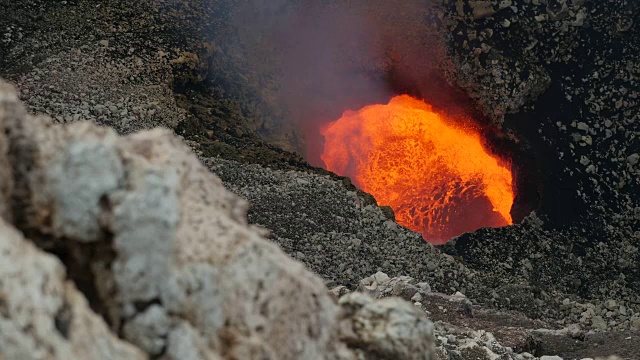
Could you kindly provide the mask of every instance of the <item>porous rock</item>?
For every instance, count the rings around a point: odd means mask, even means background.
[[[433,326],[427,319],[423,312],[414,306],[398,298],[386,298],[375,300],[364,294],[356,292],[343,296],[339,302],[342,308],[341,339],[367,359],[419,359],[424,360],[435,359],[432,351],[434,347]]]
[[[469,1],[469,4],[472,9],[473,18],[477,20],[486,18],[492,16],[495,12],[492,6],[490,1]]]
[[[167,346],[165,358],[170,359],[197,360],[218,360],[222,358],[219,355],[208,348],[203,340],[195,329],[186,323],[182,323],[172,331],[167,340]]]
[[[353,314],[353,321],[338,309],[321,279],[287,256],[275,245],[264,239],[265,231],[246,224],[247,203],[225,189],[220,180],[200,163],[184,144],[166,130],[152,130],[120,138],[113,130],[86,123],[54,125],[47,119],[23,116],[18,119],[5,118],[10,146],[9,156],[19,188],[13,195],[20,228],[33,236],[36,243],[45,244],[70,255],[73,263],[90,273],[89,279],[98,294],[90,299],[116,332],[151,356],[160,356],[164,359],[254,359],[261,358],[298,359],[353,359],[362,349],[340,341],[339,322],[369,323],[369,330],[386,330],[370,334],[375,346],[365,351],[404,354],[419,350],[421,354],[429,354],[430,322],[412,306],[397,299],[365,306]],[[373,315],[388,317],[389,323],[380,329]]]
[[[12,164],[30,169],[16,173],[16,179],[27,186],[18,194],[25,230],[64,239],[62,247],[77,250],[78,243],[104,243],[111,247],[113,259],[98,258],[85,251],[81,256],[89,258],[101,302],[115,328],[123,325],[125,338],[153,354],[162,352],[173,330],[167,323],[180,324],[185,321],[196,329],[208,347],[221,351],[247,353],[243,348],[252,347],[252,353],[272,353],[281,358],[321,358],[333,352],[336,307],[327,293],[321,280],[287,257],[275,246],[262,239],[259,231],[248,226],[245,219],[246,203],[225,190],[219,179],[205,169],[180,141],[165,130],[155,130],[121,138],[112,130],[87,123],[74,123],[67,126],[55,126],[43,118],[17,120],[8,122]],[[150,308],[142,304],[159,304]]]
[[[86,300],[71,282],[67,281],[63,264],[55,257],[42,252],[22,237],[18,231],[0,219],[0,359],[145,359],[144,354],[133,346],[124,342],[111,333],[102,318],[91,311]]]
[[[359,292],[366,293],[375,298],[379,298],[391,296],[396,296],[404,299],[408,301],[412,299],[416,294],[424,293],[425,294],[429,292],[427,283],[415,284],[415,280],[408,276],[402,276],[391,278],[383,272],[377,272],[377,273],[361,280],[357,289]]]

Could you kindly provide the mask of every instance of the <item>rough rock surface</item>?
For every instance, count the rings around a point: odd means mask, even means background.
[[[634,341],[640,336],[640,332],[626,332],[604,333],[584,330],[575,324],[556,329],[553,325],[540,320],[532,320],[517,312],[496,310],[492,308],[472,303],[464,294],[458,293],[450,296],[432,291],[427,283],[419,283],[407,276],[390,277],[381,271],[361,280],[357,292],[342,297],[341,302],[351,298],[357,299],[362,293],[371,295],[377,298],[400,295],[406,299],[410,297],[416,309],[423,310],[434,323],[434,330],[437,358],[442,360],[453,359],[510,359],[514,360],[535,359],[591,359],[615,353],[621,354],[623,359],[636,359],[640,354]],[[350,293],[342,287],[335,287],[331,292]]]
[[[0,73],[14,82],[29,111],[50,114],[58,122],[87,121],[110,125],[122,133],[158,125],[171,126],[186,118],[177,129],[208,157],[218,155],[244,163],[259,163],[275,169],[298,169],[290,173],[228,163],[220,167],[223,179],[233,191],[251,199],[250,221],[273,229],[272,237],[285,251],[328,279],[357,288],[360,279],[382,269],[393,276],[408,275],[450,295],[458,290],[490,307],[520,309],[532,316],[553,319],[559,327],[578,325],[582,331],[594,331],[594,335],[581,343],[625,343],[610,330],[632,331],[640,329],[638,254],[638,195],[637,66],[638,4],[632,1],[444,0],[445,9],[438,16],[446,30],[456,72],[449,74],[453,82],[463,87],[485,113],[520,142],[542,151],[549,181],[542,196],[561,205],[544,209],[522,225],[465,235],[445,249],[452,257],[422,243],[416,234],[396,226],[352,189],[333,178],[303,174],[311,170],[299,156],[278,151],[250,132],[270,117],[259,111],[263,100],[253,94],[244,60],[223,43],[206,40],[220,28],[235,1],[113,1],[97,3],[90,1],[0,0],[4,12],[0,20]],[[127,234],[126,218],[74,222],[77,215],[91,219],[111,205],[110,198],[79,210],[70,199],[45,208],[65,213],[46,227],[50,234],[72,233],[80,241],[87,235],[99,237],[69,250],[57,237],[38,236],[44,230],[30,224],[35,217],[51,218],[50,214],[30,213],[18,202],[15,223],[44,249],[65,249],[72,277],[85,272],[93,275],[75,280],[83,290],[96,282],[113,281],[111,272],[100,269],[115,262],[109,228],[116,225]],[[134,301],[135,319],[125,318],[127,335],[153,352],[166,342],[166,356],[214,357],[214,352],[199,338],[197,326],[182,322],[167,336],[164,315],[156,305]],[[111,151],[101,136],[98,149],[81,143],[56,157],[73,157],[101,172],[110,167],[116,173],[125,169]],[[189,102],[181,94],[197,95],[203,91],[196,77],[207,75],[212,80],[204,101]],[[120,309],[108,308],[94,290],[87,295],[100,314],[119,314]],[[30,188],[17,182],[14,197],[31,201]],[[0,165],[0,201],[12,185],[1,172],[9,168]],[[114,177],[110,175],[95,189],[78,195],[84,196],[113,187]],[[140,185],[153,191],[174,186],[160,173],[161,183]],[[561,227],[544,215],[563,219],[571,214],[580,221]],[[77,180],[58,167],[46,173],[64,180]],[[49,183],[59,198],[64,192],[64,181]],[[126,209],[138,200],[114,196]],[[114,161],[93,163],[95,153],[104,151],[100,158]],[[18,167],[16,177],[25,178],[27,169]],[[172,250],[162,249],[149,255],[155,258]],[[139,253],[119,243],[123,253]],[[86,150],[93,154],[81,159],[78,154]],[[306,215],[301,221],[291,209]],[[80,260],[99,257],[90,264]],[[171,87],[177,93],[177,102],[170,93]],[[586,350],[579,355],[594,356]],[[37,200],[46,202],[50,194]]]
[[[66,277],[64,265],[54,256],[44,253],[22,237],[17,231],[0,218],[0,359],[146,359],[145,355],[133,346],[121,340],[111,332],[104,320],[90,309],[86,299]]]
[[[469,280],[477,276],[462,264],[423,241],[420,235],[398,225],[383,214],[379,207],[367,204],[359,194],[350,190],[341,182],[330,177],[295,171],[278,171],[256,165],[245,165],[223,159],[214,158],[205,160],[206,165],[221,178],[229,188],[250,202],[249,221],[272,230],[271,238],[287,252],[327,279],[354,288],[360,280],[377,271],[382,271],[392,276],[407,275],[427,282],[438,291],[448,293],[459,291],[467,293],[474,284]]]
[[[111,126],[123,133],[160,126],[173,127],[186,116],[184,110],[178,109],[170,86],[173,76],[170,61],[179,57],[180,49],[168,50],[166,35],[161,35],[164,31],[171,33],[166,24],[153,26],[154,19],[144,12],[162,12],[162,5],[152,1],[129,3],[125,6],[81,1],[53,2],[36,0],[25,2],[6,1],[1,4],[5,10],[0,25],[5,30],[0,45],[0,75],[15,82],[29,111],[50,116],[58,123],[88,121]],[[138,36],[143,31],[148,36]],[[153,33],[155,40],[149,41]]]
[[[10,219],[10,199],[13,189],[13,178],[8,157],[8,147],[9,145],[5,133],[4,121],[0,121],[0,218]],[[0,119],[5,119],[16,115],[10,112],[14,109],[8,104],[17,102],[16,94],[11,90],[7,84],[1,83],[2,88],[0,88]]]
[[[265,231],[247,224],[245,215],[247,203],[224,188],[221,181],[204,167],[186,146],[166,130],[153,130],[119,138],[113,130],[82,122],[63,126],[53,124],[50,119],[28,117],[16,98],[1,85],[0,122],[6,129],[10,163],[17,186],[12,196],[13,210],[18,226],[40,246],[62,256],[68,266],[76,270],[68,276],[84,288],[92,306],[104,316],[114,332],[152,357],[210,359],[217,357],[233,359],[277,358],[286,359],[349,359],[362,355],[372,359],[379,351],[391,357],[430,359],[432,350],[431,325],[423,313],[398,300],[375,301],[370,298],[360,311],[341,313],[321,280],[263,238]],[[345,321],[357,324],[369,321],[369,327],[358,328],[355,343],[343,342],[339,324]],[[9,314],[18,313],[11,306],[20,306],[16,282],[7,285]],[[53,300],[48,316],[64,317],[64,302]],[[63,285],[63,266],[47,255],[51,266]],[[17,249],[4,252],[16,262],[22,262]],[[6,270],[21,276],[29,271],[9,265]],[[48,275],[46,270],[34,280],[37,287]],[[79,344],[87,342],[88,332],[77,335]],[[77,291],[72,303],[86,301]],[[47,281],[53,292],[63,292]],[[416,331],[408,331],[415,323],[420,325]],[[47,305],[44,298],[35,305]],[[129,345],[130,353],[140,355]]]
[[[487,229],[461,237],[458,242],[474,241],[481,245],[483,234],[489,233],[494,238],[510,238],[506,244],[465,247],[473,254],[460,253],[478,261],[465,264],[453,249],[454,256],[445,255],[437,248],[425,243],[418,234],[399,226],[387,219],[378,207],[367,205],[359,195],[345,187],[343,183],[329,177],[302,172],[273,170],[256,165],[245,165],[221,159],[206,159],[205,163],[221,178],[230,189],[250,201],[249,221],[273,230],[271,236],[287,252],[327,279],[354,289],[363,278],[376,271],[382,271],[392,276],[408,275],[420,282],[426,282],[436,291],[448,294],[461,292],[478,302],[495,307],[519,310],[531,316],[558,320],[560,325],[576,323],[589,330],[592,326],[590,318],[581,319],[576,303],[597,307],[600,315],[607,315],[607,328],[629,331],[635,314],[640,312],[636,295],[628,292],[634,284],[623,278],[612,279],[613,275],[603,271],[603,267],[620,267],[619,274],[631,272],[639,252],[601,245],[598,252],[590,252],[583,257],[579,269],[566,252],[576,232],[560,233],[543,230],[535,217],[530,217],[524,224],[504,229]],[[625,308],[624,312],[604,310],[604,301],[615,298]],[[570,306],[562,305],[568,297],[574,298],[576,293],[588,295],[582,298],[571,299]],[[538,241],[517,241],[533,235]],[[601,261],[605,256],[612,260],[605,264]],[[556,273],[566,274],[562,279],[557,279]],[[451,243],[445,250],[455,247]],[[602,294],[600,299],[590,298]]]
[[[640,275],[637,265],[640,234],[638,230],[640,187],[636,158],[638,150],[637,111],[638,68],[635,60],[640,53],[638,42],[632,40],[640,30],[636,18],[640,8],[636,2],[559,1],[481,1],[492,10],[486,17],[475,17],[471,0],[447,1],[444,22],[451,57],[460,64],[452,74],[454,82],[465,89],[494,121],[502,124],[503,130],[516,135],[544,163],[538,215],[543,221],[540,226],[517,226],[501,229],[486,229],[459,237],[449,254],[462,257],[471,268],[488,269],[498,277],[517,277],[516,283],[527,283],[534,295],[528,307],[547,306],[550,286],[577,297],[568,299],[569,305],[560,306],[565,321],[579,323],[584,327],[630,329],[630,316],[609,310],[602,311],[607,300],[613,299],[638,312]],[[522,88],[544,88],[548,88],[539,98],[523,96]],[[590,306],[597,308],[594,323],[591,314],[581,315]],[[497,294],[496,301],[505,307],[504,294]],[[541,74],[549,77],[550,81],[540,82]],[[573,301],[583,304],[573,310]]]
[[[222,188],[221,183],[166,131],[155,131],[133,135],[125,141],[110,130],[82,122],[65,127],[52,125],[43,118],[9,124],[9,140],[14,145],[11,155],[14,166],[29,167],[29,173],[18,173],[16,180],[29,188],[15,200],[25,206],[17,210],[24,219],[23,229],[66,240],[61,246],[71,248],[80,243],[111,242],[114,259],[89,258],[101,302],[106,309],[106,315],[115,328],[124,327],[124,336],[151,354],[161,354],[175,325],[186,322],[195,327],[209,347],[231,353],[256,352],[294,358],[315,358],[331,351],[335,307],[324,291],[322,282],[260,238],[259,232],[248,227],[243,219],[244,203]],[[243,303],[241,299],[255,297],[255,302]],[[229,338],[222,342],[222,332]]]
[[[375,300],[361,293],[351,293],[342,297],[339,302],[342,308],[340,330],[341,328],[340,338],[368,359],[422,359],[427,360],[433,358],[432,350],[435,346],[433,336],[433,324],[423,316],[422,311],[411,304],[396,298],[390,298]]]

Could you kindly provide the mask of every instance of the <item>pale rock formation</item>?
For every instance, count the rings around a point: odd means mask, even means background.
[[[41,247],[69,255],[70,277],[95,290],[95,294],[87,294],[91,303],[108,321],[113,331],[149,355],[166,359],[356,359],[365,354],[386,354],[395,358],[422,359],[431,359],[431,324],[420,311],[398,300],[371,300],[359,310],[345,314],[332,299],[321,279],[287,256],[275,245],[264,239],[265,231],[246,224],[247,203],[225,189],[221,181],[200,163],[185,145],[167,130],[152,130],[120,138],[113,130],[82,122],[61,126],[52,124],[49,119],[28,117],[14,95],[6,94],[6,85],[0,96],[0,123],[6,125],[9,145],[8,154],[16,186],[11,198],[16,225]],[[346,322],[367,325],[356,331],[356,342],[351,337],[345,345],[338,327]]]
[[[398,298],[386,298],[375,300],[365,294],[354,292],[342,297],[339,302],[342,308],[341,333],[341,339],[351,347],[356,349],[356,353],[362,358],[369,359],[407,359],[424,360],[435,359],[431,351],[434,347],[433,326],[426,318],[420,309]]]
[[[359,281],[358,291],[365,293],[375,298],[394,296],[400,297],[408,301],[413,299],[417,294],[420,296],[431,293],[431,289],[428,283],[424,282],[417,283],[414,279],[408,276],[402,276],[391,278],[386,274],[382,272],[378,272]]]
[[[244,217],[247,204],[225,189],[218,178],[203,167],[184,145],[166,130],[154,130],[121,138],[113,130],[86,123],[75,123],[68,126],[54,126],[44,118],[22,119],[8,120],[12,165],[29,171],[16,171],[16,180],[25,185],[17,199],[23,206],[19,210],[25,229],[62,240],[61,246],[89,261],[100,298],[96,300],[107,310],[105,315],[117,330],[122,325],[125,338],[151,354],[163,354],[168,339],[176,339],[174,328],[196,337],[189,340],[238,358],[252,358],[261,354],[270,354],[282,359],[321,358],[336,351],[334,339],[337,307],[326,292],[322,281],[261,237],[261,231],[248,225]],[[111,258],[88,250],[80,244],[104,245],[112,253]],[[198,332],[185,332],[185,323],[194,327]]]
[[[0,359],[118,359],[125,360],[146,359],[145,355],[133,346],[124,342],[111,333],[101,317],[91,311],[86,300],[71,282],[67,281],[63,264],[53,256],[42,252],[22,237],[18,231],[0,219]]]

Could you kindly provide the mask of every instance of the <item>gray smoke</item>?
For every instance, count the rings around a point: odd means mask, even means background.
[[[271,119],[285,124],[266,124],[277,131],[288,128],[304,137],[308,148],[317,149],[320,145],[319,126],[338,119],[344,110],[356,110],[367,104],[387,102],[394,93],[390,83],[390,74],[410,88],[429,86],[424,81],[437,64],[441,54],[435,33],[427,17],[431,0],[399,0],[395,1],[373,0],[352,1],[290,0],[247,0],[236,8],[233,17],[239,45],[251,68],[256,70],[258,78],[270,78],[271,82],[262,84],[263,97],[272,100],[275,105],[283,110],[282,119]],[[307,153],[307,160],[317,163],[316,154]]]

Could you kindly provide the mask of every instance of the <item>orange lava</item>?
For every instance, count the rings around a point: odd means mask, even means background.
[[[432,111],[431,106],[422,101],[405,95],[395,97],[386,105],[370,105],[356,112],[347,110],[340,119],[328,125],[322,132],[325,138],[324,150],[321,157],[328,169],[340,175],[350,177],[358,187],[373,195],[381,206],[390,206],[394,211],[398,223],[421,233],[426,240],[433,243],[442,243],[455,236],[484,227],[498,227],[513,224],[510,212],[514,199],[513,180],[509,164],[486,150],[477,131],[456,126],[445,117]]]

